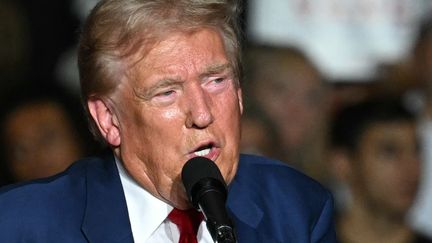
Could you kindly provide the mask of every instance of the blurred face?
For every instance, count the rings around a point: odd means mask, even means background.
[[[74,134],[72,126],[65,113],[60,106],[54,103],[46,102],[26,105],[11,113],[5,123],[6,155],[11,170],[16,180],[21,181],[49,176],[58,173],[62,171],[82,155],[82,151],[76,136]]]
[[[252,117],[242,117],[241,124],[241,134],[242,134],[240,142],[240,149],[242,153],[247,153],[263,155],[270,156],[275,156],[275,143],[269,135],[270,131],[269,132],[270,128],[266,127],[266,125],[260,121]]]
[[[402,216],[407,212],[415,197],[417,189],[420,170],[419,154],[415,128],[414,124],[409,122],[394,122],[392,123],[380,123],[370,126],[362,138],[355,159],[352,163],[352,185],[354,196],[364,201],[370,209],[379,213],[384,213]]]
[[[167,38],[156,44],[144,58],[130,72],[128,80],[124,80],[113,97],[114,111],[119,128],[120,142],[115,151],[122,160],[125,167],[136,180],[155,196],[179,208],[189,208],[180,177],[181,170],[186,161],[197,156],[203,156],[215,161],[228,184],[236,173],[239,156],[240,116],[242,111],[241,92],[237,85],[220,35],[209,29],[203,29],[189,34],[173,33]]]
[[[314,70],[303,63],[299,63],[292,61],[279,63],[272,67],[258,85],[255,91],[259,101],[270,117],[275,123],[281,135],[283,145],[288,148],[296,149],[304,144],[319,129],[319,125],[323,124],[321,115],[325,113],[325,109],[324,89],[319,78]]]

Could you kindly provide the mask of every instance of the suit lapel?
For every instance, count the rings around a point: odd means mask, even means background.
[[[237,220],[243,222],[247,226],[253,229],[257,228],[263,217],[263,210],[257,205],[253,199],[251,194],[244,191],[244,187],[241,185],[241,181],[238,181],[238,175],[234,181],[230,184],[228,197],[227,204],[228,209],[231,213]]]
[[[87,199],[85,212],[82,229],[90,243],[108,243],[112,242],[133,243],[133,239],[130,225],[126,203],[122,186],[116,165],[112,153],[103,157],[105,159],[97,159],[88,164],[86,179],[87,189]]]
[[[263,201],[262,194],[266,192],[256,192],[255,188],[251,188],[251,185],[247,185],[243,182],[249,181],[242,178],[250,176],[242,165],[241,160],[239,166],[236,176],[229,186],[229,190],[227,202],[227,208],[235,224],[235,228],[239,242],[280,242],[274,238],[274,230],[271,225],[266,225],[265,220],[265,211],[260,204],[256,203]]]

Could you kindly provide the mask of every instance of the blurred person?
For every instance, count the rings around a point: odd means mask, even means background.
[[[241,129],[240,152],[265,156],[277,159],[282,159],[280,154],[279,139],[274,125],[264,112],[259,109],[256,105],[250,104],[246,104],[244,112],[241,118]]]
[[[413,203],[417,193],[421,169],[420,154],[420,146],[416,129],[416,118],[413,113],[406,108],[398,98],[387,98],[367,99],[357,103],[350,104],[336,113],[332,123],[331,136],[331,162],[334,169],[334,173],[341,182],[346,184],[350,193],[350,199],[343,208],[338,209],[337,234],[340,242],[366,242],[370,243],[379,242],[405,243],[412,242],[432,242],[424,236],[414,231],[408,224],[406,218],[409,210]]]
[[[47,86],[36,86],[26,85],[16,87],[3,96],[2,107],[0,117],[0,137],[2,162],[5,172],[9,174],[9,182],[18,182],[50,176],[65,170],[72,162],[92,152],[92,139],[86,125],[86,121],[83,113],[79,108],[79,99],[75,99],[64,90],[53,85]]]
[[[163,242],[184,242],[183,237],[190,237],[191,242],[211,242],[220,235],[212,234],[199,219],[199,214],[185,192],[181,172],[186,162],[197,157],[213,161],[228,187],[228,194],[225,209],[233,223],[238,242],[336,242],[332,219],[333,205],[331,194],[318,183],[282,163],[263,157],[239,154],[240,120],[243,108],[240,80],[238,26],[239,1],[221,0],[102,0],[92,11],[83,28],[78,55],[82,94],[94,134],[111,149],[105,154],[78,161],[61,174],[50,178],[8,187],[0,190],[0,238],[1,242]],[[185,234],[182,226],[176,226],[176,214],[195,227]],[[211,227],[213,219],[205,218]],[[232,225],[221,229],[232,229]]]
[[[285,161],[321,181],[325,180],[325,168],[322,164],[323,159],[326,124],[326,118],[329,107],[329,103],[327,86],[317,69],[304,53],[297,49],[289,47],[279,47],[255,45],[250,45],[245,51],[246,69],[245,74],[248,82],[245,87],[247,97],[259,105],[262,110],[266,112],[275,125],[277,132],[280,137],[280,145]]]

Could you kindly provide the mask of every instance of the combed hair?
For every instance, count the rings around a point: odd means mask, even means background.
[[[83,27],[80,39],[78,53],[78,63],[83,103],[90,121],[91,130],[96,136],[100,136],[99,132],[89,113],[86,102],[93,97],[105,97],[113,93],[119,83],[125,76],[128,68],[125,59],[136,53],[143,54],[141,58],[159,41],[173,32],[191,32],[204,27],[214,29],[220,33],[223,39],[228,57],[233,67],[238,85],[240,77],[240,59],[239,26],[238,19],[240,12],[240,5],[238,0],[101,0],[91,12]]]

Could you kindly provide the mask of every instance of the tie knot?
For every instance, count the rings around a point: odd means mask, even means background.
[[[180,232],[180,241],[178,242],[190,242],[188,241],[182,241],[182,238],[189,237],[191,237],[195,239],[195,241],[189,241],[192,242],[196,242],[196,235],[200,224],[203,219],[203,215],[199,212],[194,209],[184,210],[182,210],[174,208],[167,217],[175,224],[176,224]]]

